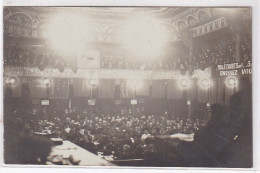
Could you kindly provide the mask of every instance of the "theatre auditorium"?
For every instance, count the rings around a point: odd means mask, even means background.
[[[229,168],[249,168],[253,166],[252,133],[252,9],[248,7],[225,8],[201,7],[48,7],[6,6],[3,13],[4,29],[3,59],[4,63],[3,74],[3,83],[4,163],[10,165],[29,165],[98,166],[167,167],[206,167]]]

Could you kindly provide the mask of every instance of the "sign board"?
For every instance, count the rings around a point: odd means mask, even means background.
[[[96,104],[96,99],[92,99],[88,100],[88,105],[93,106]]]
[[[137,104],[137,100],[136,99],[132,99],[131,101],[131,105],[136,105]]]
[[[221,64],[216,66],[215,72],[212,73],[213,75],[218,77],[227,76],[237,76],[252,75],[252,66],[251,61],[248,61],[247,64],[237,63]]]
[[[41,105],[49,105],[49,100],[41,100]]]

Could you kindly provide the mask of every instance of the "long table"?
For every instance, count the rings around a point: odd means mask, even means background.
[[[51,154],[50,152],[50,156],[61,156],[64,158],[69,158],[70,154],[72,156],[74,160],[78,160],[80,161],[78,165],[81,166],[117,166],[105,160],[90,152],[71,142],[67,140],[65,140],[62,145],[58,145],[54,147],[53,148]]]

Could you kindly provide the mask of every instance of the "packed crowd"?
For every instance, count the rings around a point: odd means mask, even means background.
[[[250,38],[249,38],[245,35],[240,41],[239,53],[238,57],[237,54],[235,46],[236,46],[235,41],[235,37],[231,37],[228,39],[224,40],[220,40],[211,45],[201,48],[193,58],[189,64],[193,67],[195,68],[199,68],[203,69],[211,65],[225,64],[237,62],[238,63],[243,63],[243,65],[247,65],[249,60],[250,62],[252,59],[252,55],[251,51],[252,47]]]
[[[5,123],[5,150],[9,153],[14,153],[7,156],[18,156],[22,163],[31,164],[39,164],[37,159],[39,154],[44,158],[46,158],[51,149],[44,144],[42,138],[36,138],[30,139],[29,136],[41,135],[68,140],[91,152],[98,154],[102,157],[108,156],[114,161],[123,161],[131,159],[142,159],[145,163],[141,166],[179,166],[183,167],[190,166],[194,167],[198,166],[213,167],[252,167],[252,121],[251,86],[249,78],[240,78],[240,90],[231,97],[227,120],[226,114],[223,108],[220,104],[213,104],[210,108],[210,115],[206,122],[201,120],[184,120],[170,116],[166,113],[157,115],[147,115],[142,111],[134,114],[126,108],[119,113],[102,115],[97,113],[80,112],[74,109],[67,109],[64,111],[38,112],[36,111],[28,112],[28,109],[20,109],[13,110],[12,104],[5,100]],[[176,135],[189,136],[193,136],[193,139],[188,141],[180,138],[175,139]],[[9,163],[17,163],[15,158]],[[239,159],[240,163],[234,162],[234,159]],[[44,159],[40,164],[45,164]],[[41,148],[39,152],[37,146]],[[35,149],[29,148],[35,146]]]
[[[63,72],[66,67],[71,68],[76,73],[78,68],[77,63],[77,59],[70,57],[66,57],[53,53],[51,53],[47,54],[45,50],[42,48],[30,48],[24,49],[26,48],[22,48],[18,45],[14,45],[16,46],[12,46],[6,47],[4,49],[4,64],[7,65],[13,66],[32,67],[37,67],[40,69],[38,70],[43,70],[47,67],[51,67],[58,68],[60,72]]]
[[[124,69],[147,70],[179,70],[185,74],[188,70],[191,75],[195,69],[201,69],[203,70],[207,67],[214,65],[220,64],[237,62],[246,65],[252,58],[251,47],[252,49],[251,40],[248,36],[243,36],[240,42],[239,54],[241,55],[237,59],[237,55],[235,47],[235,38],[233,37],[227,38],[229,39],[220,40],[216,42],[198,49],[193,58],[189,58],[188,53],[183,57],[173,59],[169,58],[164,60],[145,62],[132,61],[128,59],[123,58],[101,57],[100,62],[100,67],[108,69]],[[5,65],[29,66],[38,67],[41,71],[46,67],[51,67],[58,68],[62,72],[64,71],[65,67],[70,68],[76,73],[78,68],[76,58],[66,57],[53,53],[47,53],[43,50],[33,49],[22,49],[17,45],[12,47],[6,47],[5,50],[4,59]]]
[[[166,114],[156,116],[154,115],[145,115],[141,113],[134,116],[129,111],[123,111],[117,115],[100,115],[84,113],[79,113],[72,109],[66,109],[64,113],[54,113],[54,115],[47,118],[41,115],[34,114],[29,118],[23,122],[27,133],[31,134],[39,132],[43,132],[55,137],[61,138],[64,140],[68,140],[96,154],[99,154],[105,156],[111,156],[114,160],[135,159],[143,159],[148,151],[155,148],[154,144],[150,142],[155,136],[166,135],[171,135],[176,133],[193,134],[202,126],[205,125],[203,121],[197,120],[193,121],[189,119],[185,120],[178,118],[171,117]],[[14,114],[18,114],[17,110]]]

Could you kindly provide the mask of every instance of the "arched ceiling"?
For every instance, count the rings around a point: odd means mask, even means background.
[[[185,26],[199,22],[198,13],[201,11],[205,13],[209,17],[211,16],[209,8],[194,8],[172,7],[5,7],[4,11],[4,15],[5,21],[17,22],[20,26],[24,23],[20,20],[25,20],[28,27],[37,28],[41,25],[48,20],[48,17],[54,14],[59,13],[75,13],[84,15],[90,20],[103,23],[108,22],[118,25],[124,20],[134,15],[143,15],[143,14],[155,17],[159,19],[172,30],[172,32],[179,30],[179,23],[185,23]],[[188,18],[192,18],[192,22],[188,22]],[[22,17],[13,17],[19,15]]]
[[[4,19],[5,33],[27,37],[44,38],[44,32],[42,29],[51,17],[52,16],[58,13],[70,13],[83,15],[85,22],[90,23],[94,30],[102,33],[97,33],[100,41],[107,41],[106,39],[117,41],[116,35],[119,32],[123,22],[134,15],[148,15],[158,19],[167,29],[169,33],[169,41],[175,41],[180,39],[179,35],[182,30],[189,30],[193,27],[198,27],[198,25],[203,25],[205,21],[209,21],[216,16],[220,16],[225,13],[220,13],[213,8],[199,8],[177,7],[4,7]],[[241,11],[247,15],[249,10],[250,15],[250,8],[241,8]]]

